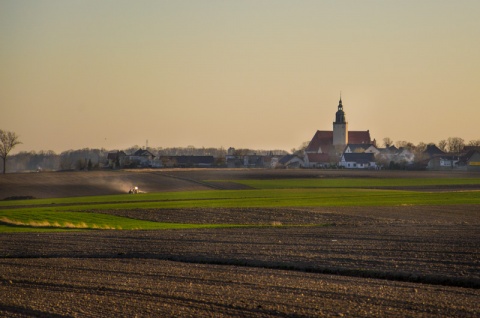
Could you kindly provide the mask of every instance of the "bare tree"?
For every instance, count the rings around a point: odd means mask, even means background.
[[[440,142],[439,140],[438,147],[439,149],[445,152],[447,149],[447,141],[445,140],[441,140]]]
[[[447,139],[447,143],[449,152],[454,153],[458,153],[462,151],[465,145],[463,139],[458,137],[450,137]]]
[[[428,158],[428,154],[425,153],[425,152],[427,148],[427,144],[423,142],[419,142],[414,148],[413,151],[414,155],[414,159],[417,163],[427,159]]]
[[[384,147],[388,148],[389,147],[392,145],[393,145],[393,140],[391,138],[387,137],[386,137],[384,138],[383,139],[383,143]]]
[[[472,146],[476,147],[480,146],[480,139],[476,140],[473,140],[469,141],[468,146]]]
[[[406,141],[397,141],[396,143],[396,147],[399,148],[404,148],[413,149],[415,147],[413,143]]]
[[[423,142],[419,142],[415,147],[415,151],[420,152],[424,152],[426,150],[427,146],[427,144]]]
[[[305,141],[300,145],[298,149],[294,148],[291,149],[292,154],[299,155],[299,156],[303,156],[305,152],[305,151],[308,146],[310,142],[311,141]]]
[[[0,129],[0,156],[3,160],[3,174],[7,173],[6,172],[6,162],[9,152],[17,145],[22,143],[18,140],[19,137],[14,132],[4,131]]]

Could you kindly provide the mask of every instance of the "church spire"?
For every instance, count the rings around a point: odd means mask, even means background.
[[[340,97],[338,108],[338,111],[336,113],[336,119],[335,123],[344,123],[346,122],[345,113],[343,110],[343,106],[341,96]]]
[[[341,147],[338,150],[348,144],[348,125],[343,107],[341,92],[339,102],[338,109],[336,113],[335,121],[333,124],[333,145]]]

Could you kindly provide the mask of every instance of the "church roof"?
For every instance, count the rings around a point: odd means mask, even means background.
[[[322,131],[318,130],[310,142],[305,151],[307,152],[311,152],[316,153],[321,148],[323,153],[329,152],[330,149],[333,145],[333,131]]]
[[[349,131],[348,134],[348,143],[355,144],[369,144],[373,143],[371,142],[369,130],[365,131]]]
[[[323,153],[328,153],[333,147],[333,131],[322,131],[318,130],[314,136],[305,150],[306,152],[317,153],[320,148]],[[348,131],[348,142],[352,144],[371,144],[371,142],[369,130],[365,131]]]

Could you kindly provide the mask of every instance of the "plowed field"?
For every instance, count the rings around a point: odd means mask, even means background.
[[[109,211],[104,212],[133,218],[165,222],[266,224],[279,225],[326,224],[328,226],[209,229],[150,231],[73,231],[57,233],[0,233],[0,315],[12,317],[68,317],[105,316],[174,317],[315,317],[319,316],[410,317],[479,317],[480,310],[480,205],[459,205],[455,206],[423,206],[304,208],[165,209]],[[223,177],[203,171],[189,173],[183,172],[161,177],[173,181],[168,190],[190,187],[209,188],[207,180],[229,180],[224,172]],[[310,174],[322,172],[280,172],[263,171],[261,178],[306,177]],[[231,171],[231,179],[252,178],[253,171]],[[40,198],[44,190],[33,191],[43,185],[39,181],[30,194]],[[119,172],[133,179],[143,175],[135,172]],[[155,172],[144,172],[146,180],[159,178]],[[22,195],[12,185],[11,195]],[[80,188],[89,189],[85,183]]]

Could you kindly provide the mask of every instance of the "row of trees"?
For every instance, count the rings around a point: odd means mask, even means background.
[[[14,147],[20,143],[16,134],[2,131],[2,136],[0,150],[0,156],[3,160],[3,174],[7,170],[12,171],[73,170],[91,170],[98,169],[106,164],[109,151],[105,149],[92,149],[88,148],[76,150],[70,150],[57,154],[53,151],[39,151],[21,152],[10,156],[7,165],[7,157],[9,153]],[[168,156],[178,156],[182,155],[193,156],[214,156],[220,163],[219,158],[223,160],[228,152],[222,147],[218,148],[209,147],[211,148],[188,146],[186,147],[154,148],[150,147],[146,149],[157,157]],[[255,153],[261,155],[271,153],[278,154],[287,152],[279,150],[263,150],[239,149],[235,151],[235,155],[250,154]],[[142,147],[136,145],[123,150],[127,154],[132,154]]]
[[[21,152],[13,156],[11,161],[8,165],[9,169],[14,171],[57,170],[90,170],[100,168],[107,160],[108,151],[105,149],[92,149],[87,148],[83,149],[66,151],[58,154],[52,151],[28,152]],[[176,156],[185,155],[206,156],[208,155],[217,158],[224,158],[228,152],[222,147],[218,148],[206,148],[205,147],[197,148],[191,145],[186,147],[154,148],[148,148],[149,151],[156,156]],[[7,166],[7,158],[13,148],[21,143],[17,134],[13,132],[5,131],[0,129],[0,157],[3,162],[3,168],[2,172],[6,174]],[[467,143],[461,138],[457,137],[452,137],[440,141],[435,145],[444,152],[455,153],[459,153],[463,150],[465,146],[473,146],[480,147],[480,139],[471,141]],[[391,138],[387,137],[383,139],[383,146],[387,148],[395,145],[398,148],[408,148],[414,153],[416,158],[421,158],[421,155],[430,143],[421,142],[416,145],[407,141],[398,141],[394,142]],[[277,155],[284,155],[288,153],[282,150],[255,150],[244,148],[234,150],[234,155],[240,156],[249,154],[266,155],[272,154]],[[298,149],[292,149],[292,153],[302,155],[309,142],[303,142]],[[136,145],[124,150],[125,153],[132,154],[141,147]]]
[[[465,143],[464,139],[457,137],[450,137],[445,140],[441,140],[435,145],[441,150],[445,152],[452,153],[458,153],[462,152],[465,146],[469,146],[480,147],[480,139],[476,140],[472,140],[467,143]],[[397,141],[394,143],[392,139],[387,137],[383,139],[383,147],[390,147],[394,145],[398,148],[407,148],[411,150],[417,150],[423,152],[428,146],[435,143],[427,143],[421,142],[416,145],[410,142],[406,141]]]

